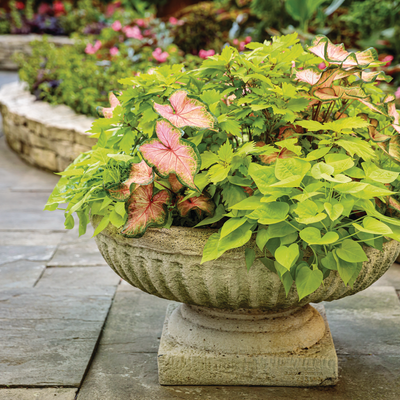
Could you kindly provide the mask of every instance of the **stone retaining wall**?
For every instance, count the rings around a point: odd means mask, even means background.
[[[62,171],[82,152],[89,151],[97,140],[90,137],[86,132],[91,126],[93,118],[77,114],[70,108],[64,105],[53,106],[45,102],[35,100],[34,96],[24,89],[26,85],[18,82],[5,85],[0,89],[0,109],[3,119],[3,130],[9,146],[27,162],[37,167],[56,172]]]
[[[12,61],[12,57],[14,53],[19,52],[26,54],[30,54],[31,52],[30,42],[36,40],[40,40],[44,37],[41,35],[32,34],[28,35],[0,35],[0,70],[18,70],[17,64]],[[58,46],[67,45],[73,45],[73,40],[67,37],[47,36],[49,42],[53,43]]]

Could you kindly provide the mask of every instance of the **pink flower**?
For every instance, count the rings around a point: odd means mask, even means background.
[[[114,4],[108,4],[107,6],[105,15],[108,17],[111,17],[119,6],[121,5],[117,3],[112,3]]]
[[[325,62],[321,62],[318,66],[318,67],[320,70],[324,70],[326,67],[326,66]]]
[[[51,11],[51,7],[47,4],[45,3],[41,3],[38,8],[38,13],[42,15],[47,14]]]
[[[252,37],[251,36],[247,36],[245,39],[245,43],[247,44],[251,42],[252,41]]]
[[[109,51],[111,56],[114,56],[118,54],[119,52],[118,48],[114,46],[115,47],[110,48],[110,50]]]
[[[120,31],[122,27],[121,22],[118,20],[116,20],[111,26],[111,28],[115,31]]]
[[[212,50],[205,51],[207,50],[200,50],[199,53],[199,57],[203,59],[207,59],[209,57],[215,55],[215,51],[211,49]]]
[[[144,20],[142,19],[138,19],[135,21],[138,26],[143,27],[146,25]]]
[[[157,61],[160,63],[162,63],[166,61],[169,56],[168,52],[162,52],[162,49],[160,48],[156,48],[153,52],[152,54],[156,61]]]
[[[390,66],[394,58],[392,55],[388,55],[386,56],[380,61],[385,62],[387,63],[383,66],[389,67],[387,66]]]
[[[239,40],[237,39],[233,39],[233,43],[234,45],[238,45],[239,44]]]
[[[398,87],[395,93],[395,95],[396,99],[400,99],[400,87]]]
[[[182,25],[185,23],[184,20],[178,20],[178,19],[174,17],[170,17],[169,19],[169,23],[174,26],[177,25],[181,26]]]
[[[127,26],[122,29],[122,30],[128,38],[134,38],[139,40],[143,39],[143,37],[140,30],[137,26],[131,27]]]
[[[88,43],[85,49],[85,53],[88,54],[95,54],[101,47],[101,41],[97,40],[94,45]]]
[[[295,61],[292,61],[291,65],[293,69],[294,67],[295,69],[296,63],[295,65]]]
[[[240,51],[244,51],[245,49],[246,42],[244,41],[242,41],[241,43],[240,41],[239,48]]]

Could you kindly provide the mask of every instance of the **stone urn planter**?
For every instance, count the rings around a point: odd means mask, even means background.
[[[338,361],[323,306],[308,304],[335,300],[354,294],[367,288],[384,274],[399,254],[400,243],[392,240],[384,244],[383,252],[370,248],[366,249],[369,261],[364,262],[362,270],[353,287],[346,287],[336,271],[332,271],[319,289],[299,302],[294,284],[287,297],[279,278],[258,260],[247,273],[243,248],[231,250],[216,260],[200,264],[203,247],[213,230],[172,227],[171,229],[149,229],[141,239],[130,239],[120,236],[115,228],[110,226],[95,238],[102,255],[114,271],[130,284],[150,294],[184,304],[171,303],[167,310],[158,356],[159,382],[163,385],[252,385],[275,386],[301,386],[334,385],[338,377]],[[248,243],[257,251],[255,240]]]

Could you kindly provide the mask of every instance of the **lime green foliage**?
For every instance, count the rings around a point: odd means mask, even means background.
[[[317,37],[307,52],[299,45],[296,33],[276,38],[273,42],[252,43],[247,46],[250,51],[242,54],[232,47],[225,47],[221,55],[208,58],[198,70],[184,71],[181,65],[160,67],[152,73],[120,80],[127,87],[119,97],[111,118],[95,120],[91,132],[99,140],[92,150],[82,155],[64,172],[45,209],[53,210],[65,203],[66,228],[73,226],[72,212],[77,212],[80,220],[80,232],[84,233],[89,214],[104,216],[95,234],[111,223],[120,229],[125,224],[135,236],[143,235],[148,221],[138,221],[136,202],[143,206],[164,197],[168,199],[157,209],[165,227],[187,224],[179,212],[178,202],[203,196],[215,212],[211,215],[191,210],[188,215],[202,227],[220,228],[212,234],[204,248],[202,263],[214,260],[229,250],[243,246],[247,269],[251,269],[254,262],[260,261],[279,276],[286,293],[295,285],[301,299],[319,288],[332,271],[337,271],[346,285],[353,285],[366,258],[364,245],[380,249],[388,237],[400,241],[400,220],[393,217],[398,198],[400,164],[399,115],[394,106],[394,98],[385,96],[374,84],[385,76],[362,74],[365,68],[378,65],[376,53],[371,49],[357,53],[348,53],[343,47],[335,47],[323,37]],[[201,158],[189,173],[196,185],[189,184],[173,175],[157,174],[161,164],[170,162],[166,157],[148,159],[141,146],[149,140],[165,154],[176,148],[179,152],[179,136],[163,131],[163,145],[156,143],[156,129],[163,114],[173,124],[180,125],[183,142],[191,143]],[[130,185],[131,201],[125,202],[109,197],[104,187],[126,183],[132,163],[137,164],[144,160],[156,174],[152,186]],[[187,109],[179,109],[179,113],[163,112],[174,108],[185,92],[190,100]],[[195,122],[201,116],[210,116],[214,123],[205,126]],[[247,243],[255,236],[260,257]],[[327,67],[323,72],[313,67],[323,61],[317,54],[325,60]],[[147,189],[147,198],[138,196],[137,187]]]

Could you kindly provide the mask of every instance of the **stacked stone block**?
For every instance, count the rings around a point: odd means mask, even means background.
[[[27,162],[37,167],[56,172],[62,171],[82,152],[89,151],[96,141],[86,132],[91,126],[93,118],[77,114],[70,108],[64,105],[54,106],[42,101],[36,101],[35,97],[28,92],[24,84],[20,83],[13,83],[3,86],[0,90],[0,109],[3,119],[3,130],[9,146]]]

